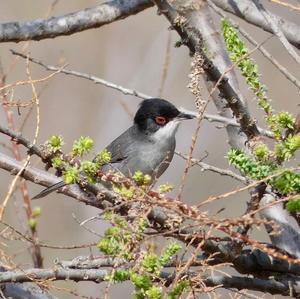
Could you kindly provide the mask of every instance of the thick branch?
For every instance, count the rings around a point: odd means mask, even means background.
[[[295,293],[299,293],[299,279],[294,277],[279,277],[278,280],[272,279],[265,280],[256,278],[234,276],[216,275],[201,277],[201,282],[208,286],[221,286],[224,288],[246,289],[267,292],[273,294],[277,294],[290,295]],[[0,283],[5,282],[26,282],[34,280],[63,280],[84,281],[92,281],[98,283],[103,282],[110,271],[99,269],[72,269],[57,268],[53,269],[33,269],[4,272],[0,274]],[[167,280],[168,285],[174,278],[172,273],[161,272],[161,277]],[[192,277],[196,277],[197,273],[188,273]]]
[[[57,17],[53,17],[46,20],[40,20],[17,22],[13,22],[0,24],[0,42],[17,42],[29,40],[39,40],[49,38],[53,38],[64,35],[69,35],[89,29],[101,27],[102,26],[138,13],[143,10],[152,6],[153,6],[152,2],[148,0],[132,0],[128,1],[120,0],[112,0],[92,8],[88,8],[84,10]]]
[[[99,187],[99,194],[97,197],[92,194],[88,194],[81,189],[76,185],[71,185],[63,188],[60,192],[76,199],[89,205],[91,205],[102,209],[107,207],[107,201],[112,202],[116,196],[111,192],[103,187]],[[59,182],[62,179],[45,171],[40,170],[34,167],[29,167],[28,165],[21,175],[25,179],[40,185],[48,187],[49,186]],[[0,168],[10,172],[14,176],[22,167],[22,163],[4,154],[0,153]]]
[[[12,138],[12,140],[16,142],[17,143],[21,144],[27,148],[29,154],[34,154],[38,156],[43,160],[47,158],[39,146],[36,145],[31,143],[28,139],[24,138],[21,133],[18,133],[14,131],[0,125],[0,132]]]

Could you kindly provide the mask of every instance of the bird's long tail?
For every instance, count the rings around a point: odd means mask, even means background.
[[[67,185],[64,181],[61,181],[57,183],[50,186],[43,190],[31,199],[38,199],[44,197],[49,194]]]

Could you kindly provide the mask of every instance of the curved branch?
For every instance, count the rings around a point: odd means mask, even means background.
[[[98,191],[99,195],[88,194],[84,191],[77,185],[70,185],[63,188],[60,192],[64,194],[74,198],[80,201],[89,205],[97,207],[102,209],[106,208],[109,202],[113,202],[115,198],[115,195],[104,187],[99,187]],[[25,170],[22,172],[21,176],[25,179],[40,185],[48,187],[49,186],[59,182],[62,179],[48,172],[43,171],[31,166],[27,166]],[[19,172],[22,167],[22,163],[0,152],[0,168],[10,172],[13,176],[14,175]]]
[[[0,133],[2,133],[10,137],[16,142],[23,145],[24,146],[28,149],[28,154],[35,154],[41,158],[43,160],[47,159],[46,158],[46,156],[39,146],[36,145],[31,143],[28,139],[24,138],[21,133],[18,133],[14,131],[0,125]]]
[[[120,0],[112,0],[95,7],[57,17],[53,17],[49,19],[45,20],[38,19],[33,21],[13,22],[0,24],[0,42],[17,42],[31,40],[39,40],[49,38],[53,38],[64,35],[69,35],[89,29],[98,28],[102,26],[138,13],[143,10],[154,5],[150,0],[132,0],[128,1]]]

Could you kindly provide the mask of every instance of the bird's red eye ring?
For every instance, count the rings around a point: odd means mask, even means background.
[[[165,125],[168,121],[168,119],[166,117],[162,116],[156,116],[155,118],[155,122],[159,125],[161,126]]]

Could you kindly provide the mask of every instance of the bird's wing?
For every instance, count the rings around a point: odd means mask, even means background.
[[[128,129],[122,134],[109,144],[106,148],[111,154],[111,159],[110,163],[112,164],[116,163],[120,163],[125,160],[126,160],[129,154],[132,150],[132,140],[133,140],[132,136],[134,133],[134,129],[135,128],[131,127]]]

